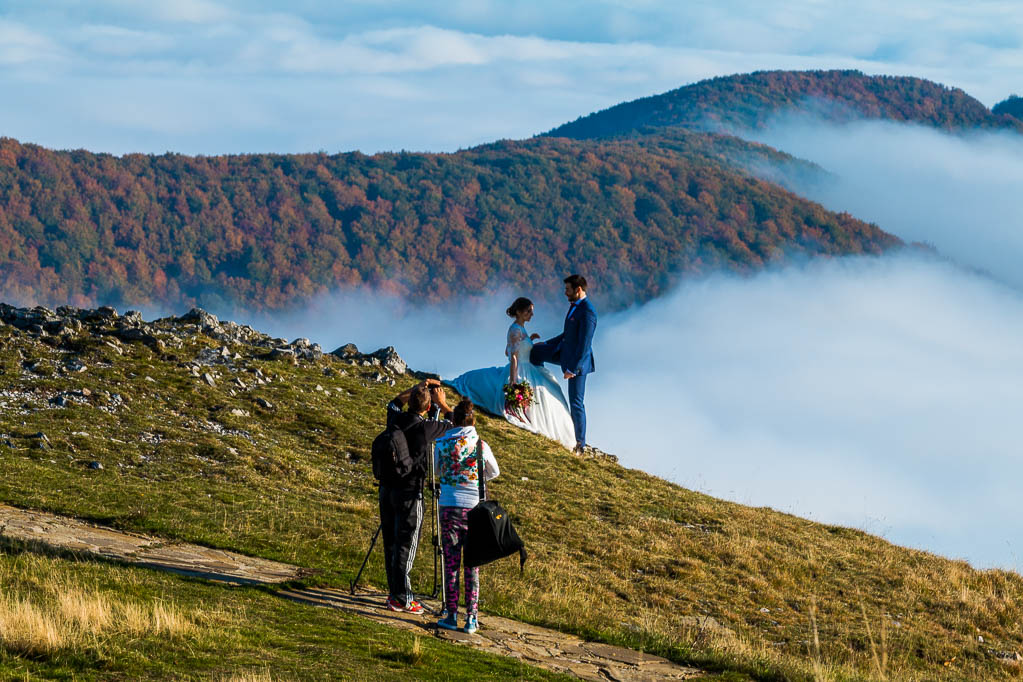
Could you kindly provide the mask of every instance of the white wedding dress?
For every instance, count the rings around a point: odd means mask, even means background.
[[[502,416],[515,425],[557,441],[570,449],[575,446],[574,428],[566,399],[554,375],[546,368],[532,365],[528,360],[533,344],[525,328],[514,322],[509,329],[505,353],[510,359],[514,356],[518,361],[517,373],[518,381],[527,381],[533,389],[533,403],[523,413],[505,411],[504,387],[508,382],[511,365],[472,370],[447,383],[462,395],[469,398],[475,405],[492,414]]]

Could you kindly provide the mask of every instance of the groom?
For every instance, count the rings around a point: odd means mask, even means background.
[[[574,274],[564,279],[565,294],[571,306],[566,316],[563,333],[542,343],[535,344],[530,354],[530,362],[540,367],[546,362],[559,364],[568,383],[570,409],[576,437],[575,454],[582,454],[586,441],[586,419],[584,403],[586,375],[595,370],[591,344],[597,321],[596,311],[586,296],[587,281],[580,275]]]

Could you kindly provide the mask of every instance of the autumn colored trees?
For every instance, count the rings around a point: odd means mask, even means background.
[[[793,110],[809,112],[832,121],[845,121],[860,117],[920,123],[947,130],[962,130],[976,128],[1006,128],[1023,131],[1023,122],[998,111],[991,112],[981,103],[961,90],[918,78],[887,76],[868,76],[858,71],[834,70],[830,71],[767,71],[713,78],[658,95],[623,103],[583,117],[554,129],[545,135],[580,139],[618,136],[645,127],[683,126],[694,129],[725,130],[759,128],[781,113]]]
[[[726,137],[675,131],[669,134],[599,142],[546,139],[500,142],[452,154],[325,154],[198,157],[129,155],[121,158],[82,151],[57,152],[0,138],[0,290],[7,299],[21,302],[141,305],[180,308],[192,304],[277,309],[318,294],[364,285],[422,301],[481,295],[505,285],[533,295],[554,289],[564,273],[579,270],[600,284],[598,294],[606,306],[617,307],[658,296],[680,275],[722,267],[744,272],[795,254],[877,253],[900,242],[880,229],[821,207],[736,170],[731,162],[750,155],[780,163],[796,162],[772,150]]]

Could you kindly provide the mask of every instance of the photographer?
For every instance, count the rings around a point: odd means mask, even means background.
[[[452,421],[426,418],[435,404],[448,419],[452,416],[439,381],[429,379],[397,395],[387,406],[387,426],[399,428],[403,431],[414,466],[409,474],[401,480],[381,482],[379,492],[380,514],[389,591],[387,606],[392,610],[419,614],[425,610],[414,598],[409,576],[415,557],[423,516],[423,484],[429,468],[430,443],[440,437],[453,427]]]

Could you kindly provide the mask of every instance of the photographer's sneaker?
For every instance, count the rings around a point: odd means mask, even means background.
[[[406,606],[392,597],[389,597],[386,602],[386,606],[389,610],[397,612],[402,612],[414,614],[422,614],[425,610],[423,606],[417,601],[413,600]]]
[[[437,627],[449,630],[458,630],[456,613],[451,613],[437,622]]]
[[[464,632],[468,634],[472,634],[476,633],[479,628],[477,616],[473,615],[468,615],[466,621],[465,626],[463,629]]]

